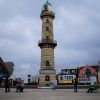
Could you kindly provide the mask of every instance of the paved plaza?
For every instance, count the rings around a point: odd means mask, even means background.
[[[79,88],[78,93],[75,93],[74,94],[73,89],[58,89],[54,91],[53,91],[50,89],[25,89],[23,93],[18,93],[14,92],[17,91],[13,88],[10,93],[5,93],[3,88],[0,88],[0,100],[100,100],[100,90],[97,91],[97,93],[92,93],[90,94],[86,93],[86,90],[88,89],[80,89]]]

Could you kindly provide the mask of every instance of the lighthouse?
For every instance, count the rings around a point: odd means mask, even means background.
[[[40,73],[39,78],[39,83],[41,86],[45,86],[49,85],[48,86],[50,85],[50,81],[52,80],[56,80],[56,72],[55,67],[54,54],[54,50],[57,45],[57,41],[55,40],[54,39],[53,25],[53,21],[55,17],[55,13],[53,12],[51,3],[48,1],[43,5],[42,10],[40,16],[42,23],[42,29],[41,40],[39,40],[38,45],[40,47],[41,51],[41,59],[40,66],[39,75]]]

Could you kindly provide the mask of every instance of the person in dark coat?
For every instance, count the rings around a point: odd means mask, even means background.
[[[8,77],[7,76],[4,82],[5,88],[5,92],[10,92],[10,81]]]
[[[76,77],[73,81],[72,79],[72,82],[74,86],[74,92],[77,92],[77,87],[78,81],[77,83],[77,79]]]
[[[20,91],[20,85],[21,79],[18,79],[16,82],[16,92]]]

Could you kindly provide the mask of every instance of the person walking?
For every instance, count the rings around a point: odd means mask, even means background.
[[[5,92],[10,92],[10,81],[8,77],[7,76],[4,82],[5,88]]]
[[[24,88],[24,80],[21,80],[20,85],[20,92],[23,92]]]
[[[21,85],[21,79],[18,79],[16,82],[16,92],[20,91]]]
[[[77,83],[77,79],[76,77],[73,81],[72,79],[72,82],[74,86],[74,92],[77,92],[77,87],[78,81]]]
[[[50,84],[53,91],[56,90],[57,86],[57,81],[56,80],[52,80],[51,82],[50,80]]]

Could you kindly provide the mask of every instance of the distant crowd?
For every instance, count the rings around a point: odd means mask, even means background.
[[[21,78],[17,79],[16,80],[12,82],[13,81],[9,78],[11,77],[7,77],[4,79],[4,83],[3,81],[5,88],[5,92],[10,92],[10,88],[13,84],[16,88],[16,92],[23,92],[24,88],[24,80],[21,80]]]

